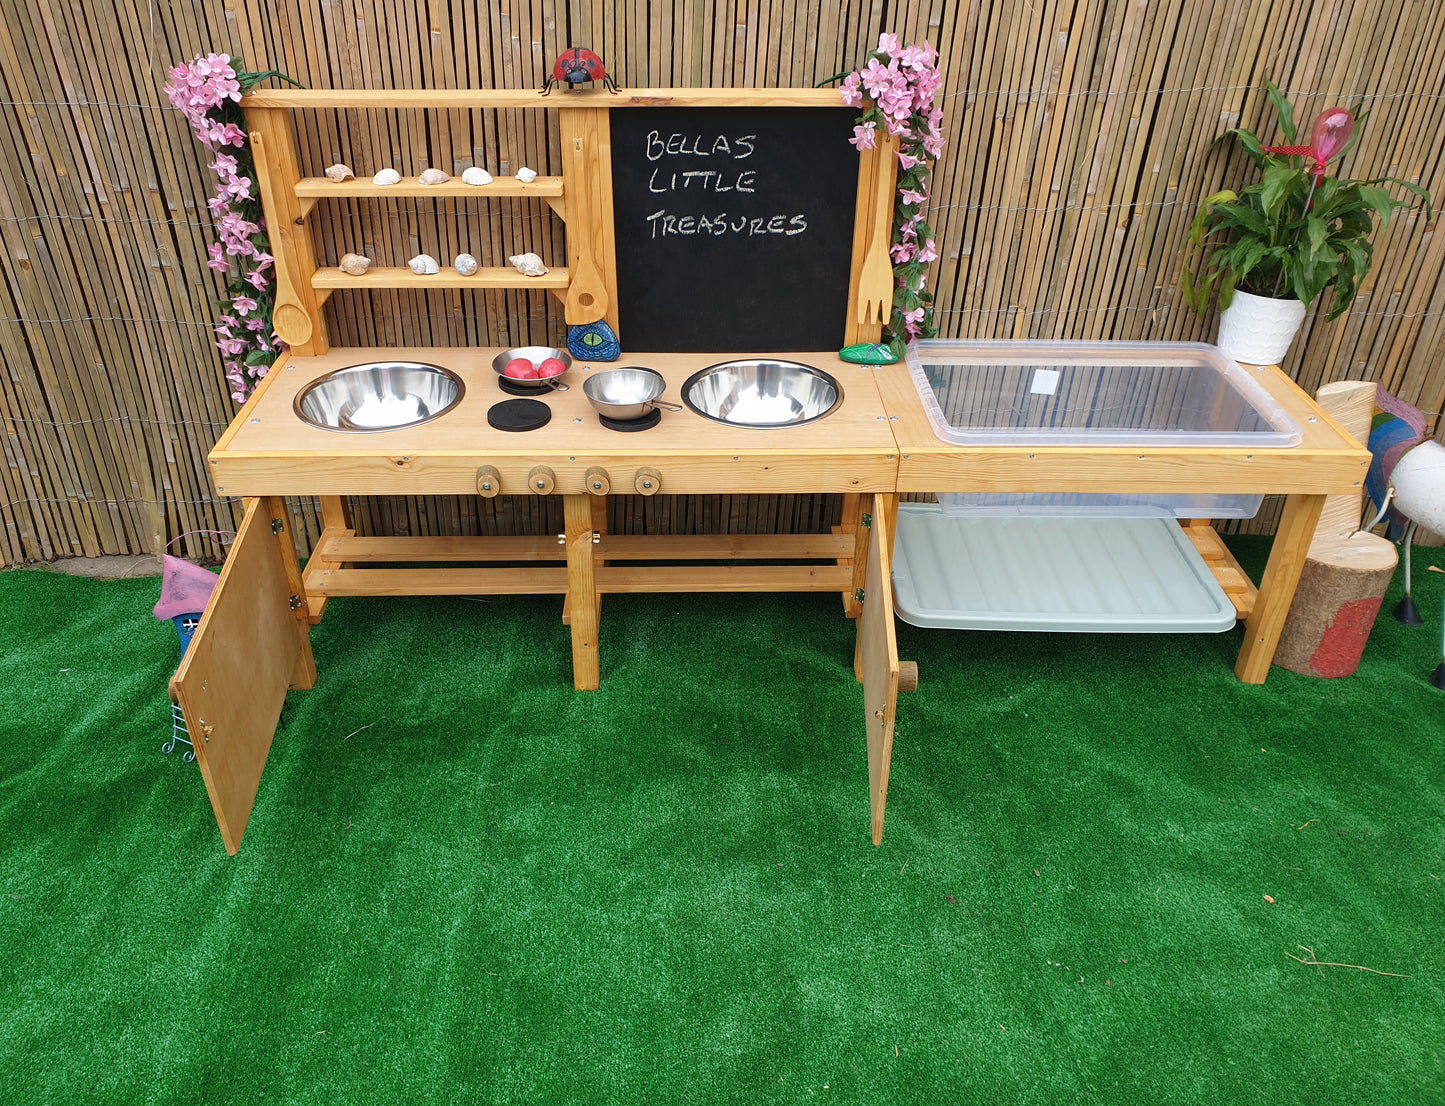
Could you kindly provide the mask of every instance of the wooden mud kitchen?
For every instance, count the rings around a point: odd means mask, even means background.
[[[561,595],[576,689],[599,687],[599,596],[610,592],[833,591],[859,627],[855,669],[863,684],[873,842],[881,843],[897,696],[917,675],[896,653],[894,579],[917,608],[939,607],[925,562],[981,559],[972,545],[939,559],[929,541],[1036,524],[1031,504],[1108,500],[1121,490],[1170,504],[1171,518],[1055,517],[1052,525],[1087,524],[1090,542],[1127,523],[1149,523],[1147,539],[1179,559],[1188,585],[1226,596],[1226,621],[1246,620],[1238,678],[1263,682],[1325,497],[1359,491],[1370,456],[1275,367],[1234,366],[1204,346],[971,343],[924,343],[903,362],[876,367],[841,361],[839,347],[877,340],[893,297],[889,254],[896,164],[888,143],[860,154],[847,142],[854,116],[831,89],[599,89],[540,96],[534,91],[265,91],[244,100],[278,278],[274,325],[289,345],[209,454],[216,493],[246,500],[245,517],[204,617],[172,682],[227,850],[238,851],[287,690],[315,684],[309,632],[332,596],[540,593]],[[295,134],[305,112],[551,109],[561,155],[561,176],[429,184],[406,177],[394,185],[302,175]],[[522,351],[484,348],[332,348],[322,306],[351,289],[489,289],[545,287],[563,301],[568,325],[607,322],[625,351],[616,363],[575,358],[552,380],[512,379],[503,370]],[[483,205],[541,196],[565,223],[567,258],[536,277],[508,265],[426,274],[374,265],[359,276],[319,264],[308,214],[331,197],[363,202],[400,195]],[[610,535],[606,497],[657,494],[841,494],[843,524],[830,534]],[[565,534],[540,537],[364,537],[351,526],[346,497],[386,495],[558,495],[564,500]],[[1197,504],[1268,494],[1289,496],[1268,565],[1256,589],[1229,556]],[[302,572],[283,496],[320,496],[325,528]],[[1016,613],[992,611],[939,625],[1018,625]],[[964,501],[956,512],[899,498],[918,491]],[[1146,412],[1120,426],[1099,415],[1106,409]],[[650,389],[618,398],[613,382]]]

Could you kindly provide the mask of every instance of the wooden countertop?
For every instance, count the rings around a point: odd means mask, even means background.
[[[958,445],[937,438],[904,363],[876,368],[845,363],[833,353],[756,354],[803,362],[831,373],[843,387],[843,402],[833,414],[810,425],[756,431],[719,424],[689,411],[664,411],[658,427],[633,434],[603,428],[582,391],[584,378],[613,364],[575,365],[563,378],[570,390],[543,396],[553,415],[547,426],[521,434],[498,431],[486,424],[487,409],[506,398],[490,365],[499,348],[340,348],[321,356],[282,358],[230,425],[209,457],[216,490],[228,495],[475,494],[477,469],[488,464],[499,471],[503,493],[527,493],[530,470],[539,463],[553,469],[558,494],[584,493],[586,471],[599,466],[609,474],[613,492],[631,492],[636,469],[647,465],[660,476],[660,490],[671,493],[772,492],[1098,491],[1340,494],[1360,491],[1371,455],[1275,366],[1248,370],[1302,429],[1302,442],[1289,448]],[[307,426],[292,412],[293,399],[307,383],[332,370],[373,360],[422,360],[451,369],[463,379],[467,394],[454,410],[436,420],[400,431],[348,434]],[[663,399],[678,403],[682,384],[690,374],[730,355],[635,353],[625,363],[652,366],[668,380]]]
[[[605,363],[575,365],[563,378],[570,390],[543,395],[553,414],[547,426],[523,433],[500,432],[486,423],[488,408],[511,397],[502,392],[490,362],[500,348],[338,348],[322,356],[282,358],[270,372],[209,454],[216,489],[228,495],[299,494],[475,494],[477,468],[488,464],[499,470],[503,493],[526,493],[529,470],[540,463],[554,469],[557,494],[582,493],[586,471],[596,465],[608,470],[614,491],[631,492],[635,470],[644,464],[657,470],[664,493],[762,492],[892,492],[896,480],[897,450],[877,387],[875,368],[844,363],[833,353],[756,354],[801,362],[831,373],[841,384],[844,399],[836,411],[816,423],[781,429],[744,429],[718,423],[687,410],[663,412],[658,427],[627,434],[603,428],[581,389],[586,374],[618,366]],[[350,434],[307,426],[292,411],[293,398],[311,381],[335,369],[376,360],[421,360],[453,370],[462,378],[466,393],[456,408],[434,421],[395,431]],[[681,384],[696,370],[739,355],[629,353],[624,363],[656,368],[668,382],[662,400],[680,402]]]

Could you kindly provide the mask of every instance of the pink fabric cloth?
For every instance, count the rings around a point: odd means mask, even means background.
[[[163,557],[162,585],[160,598],[153,609],[155,617],[162,620],[168,620],[178,615],[204,611],[218,580],[217,576],[204,568],[166,553]]]

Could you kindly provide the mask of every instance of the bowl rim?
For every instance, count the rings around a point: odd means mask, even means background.
[[[328,431],[350,434],[383,433],[407,429],[424,424],[446,415],[459,406],[466,394],[465,382],[457,373],[447,368],[428,362],[397,359],[391,360],[364,362],[335,369],[307,383],[293,398],[292,409],[297,418],[308,426]],[[452,401],[440,410],[423,418],[396,426],[378,427],[364,427],[352,425],[331,425],[314,420],[302,410],[302,401],[323,384],[352,372],[374,369],[383,366],[427,369],[451,380],[457,389],[456,394]]]
[[[755,357],[751,358],[735,358],[708,366],[695,372],[688,377],[681,387],[682,402],[692,411],[702,417],[727,426],[748,430],[755,429],[763,430],[784,429],[804,426],[822,419],[833,413],[842,403],[844,396],[843,384],[832,374],[815,366],[782,358]],[[807,375],[818,377],[831,384],[835,392],[834,401],[824,410],[807,418],[785,423],[753,424],[735,421],[709,413],[693,402],[691,395],[693,387],[704,378],[713,374],[718,370],[739,365],[761,363],[783,366],[804,371]]]

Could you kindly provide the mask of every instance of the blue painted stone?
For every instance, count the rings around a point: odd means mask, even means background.
[[[569,326],[567,343],[569,352],[577,359],[605,362],[619,360],[621,353],[620,343],[616,334],[605,321],[599,320],[591,323]]]

